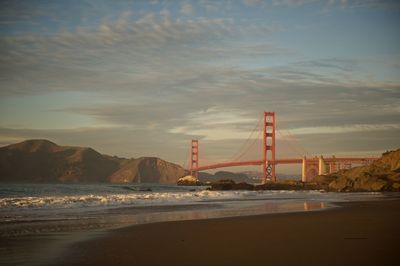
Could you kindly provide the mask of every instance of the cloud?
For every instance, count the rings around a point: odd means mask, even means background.
[[[192,138],[199,138],[206,143],[213,141],[231,143],[224,148],[225,154],[215,153],[223,158],[229,154],[228,147],[235,147],[235,143],[245,140],[263,111],[275,111],[278,119],[278,128],[290,130],[294,135],[309,135],[319,133],[319,145],[324,146],[324,136],[331,131],[343,131],[345,135],[355,133],[352,125],[375,125],[382,132],[399,131],[386,125],[399,124],[399,112],[398,103],[400,86],[395,84],[356,82],[345,80],[339,82],[322,73],[316,73],[314,68],[323,68],[346,72],[350,69],[357,69],[358,64],[336,59],[330,60],[324,59],[319,61],[300,61],[286,66],[252,69],[211,65],[194,65],[167,69],[161,64],[145,70],[151,73],[131,74],[80,68],[74,71],[78,77],[82,73],[89,78],[82,77],[78,80],[62,79],[69,86],[75,84],[93,89],[97,93],[102,92],[109,99],[109,103],[97,103],[67,107],[55,111],[69,112],[94,118],[99,124],[114,125],[114,128],[83,131],[87,136],[79,140],[77,132],[74,139],[66,137],[71,133],[58,135],[48,130],[43,136],[54,138],[64,142],[69,139],[71,144],[75,141],[79,144],[88,140],[88,144],[126,156],[129,148],[117,145],[121,150],[120,154],[109,142],[101,144],[101,138],[108,138],[105,134],[96,132],[106,132],[128,146],[138,148],[132,156],[138,156],[141,151],[145,154],[157,149],[149,136],[156,139],[163,138],[168,145],[157,142],[160,156],[176,161],[177,157],[170,157],[167,150],[173,142],[184,149],[186,142]],[[356,128],[358,133],[378,132],[371,127]],[[314,145],[309,145],[309,138],[303,138],[312,153],[322,149]],[[149,144],[145,146],[137,141],[133,143],[128,141],[133,135]],[[214,52],[204,51],[200,54],[209,58]],[[46,74],[55,75],[54,69],[48,68]],[[125,132],[124,136],[116,134],[112,131]],[[218,48],[228,55],[231,48],[226,50]],[[89,135],[96,136],[91,140]],[[62,89],[72,89],[66,86]],[[31,132],[31,137],[37,136]],[[11,133],[7,138],[13,138]],[[100,77],[94,73],[101,73]]]
[[[127,127],[100,127],[52,130],[40,129],[42,130],[22,129],[13,129],[0,127],[0,145],[2,146],[7,144],[14,143],[28,139],[49,139],[60,145],[90,147],[94,148],[101,153],[128,158],[146,156],[160,157],[177,163],[182,164],[187,154],[188,142],[182,142],[182,137],[178,134],[170,134],[166,132],[159,136],[156,131],[138,130]],[[173,154],[170,150],[174,150]]]
[[[358,66],[358,62],[356,60],[339,58],[322,58],[320,59],[305,61],[296,62],[295,65],[300,67],[315,68],[329,68],[330,70],[335,69],[342,71],[347,72],[355,70]]]
[[[238,139],[246,139],[248,136],[248,124],[252,125],[257,119],[257,117],[252,117],[247,114],[246,111],[235,109],[227,110],[225,109],[221,110],[216,106],[203,110],[186,114],[180,122],[180,125],[171,128],[168,132],[194,136],[206,140],[215,140]],[[182,126],[183,122],[187,125]]]
[[[356,125],[341,126],[337,126],[309,127],[301,128],[301,127],[291,130],[291,133],[296,135],[313,134],[339,134],[353,132],[365,132],[393,130],[400,131],[400,124],[354,124]]]
[[[243,0],[244,4],[249,7],[268,8],[268,9],[285,7],[288,8],[297,8],[302,7],[308,5],[320,8],[325,12],[335,9],[343,9],[341,10],[350,9],[361,8],[376,9],[376,8],[388,10],[399,10],[400,5],[394,1],[367,0],[323,0],[325,1],[317,0]]]
[[[213,13],[225,9],[229,8],[229,2],[227,1],[220,1],[204,0],[200,0],[199,2],[202,7],[209,13]]]
[[[320,0],[243,0],[243,3],[248,6],[253,7],[257,6],[258,7],[264,7],[268,6],[271,7],[284,6],[289,7],[304,6],[302,5],[313,3],[320,2]]]
[[[243,3],[248,6],[256,6],[260,5],[265,4],[266,1],[264,0],[244,0]]]
[[[367,0],[327,0],[324,7],[324,12],[329,11],[336,9],[348,10],[357,9],[374,9],[374,10],[378,9],[397,12],[400,8],[400,4],[398,2],[394,1]]]
[[[1,35],[0,40],[0,93],[2,102],[8,98],[35,95],[45,95],[51,92],[85,92],[90,100],[47,110],[57,114],[74,114],[94,120],[99,127],[56,130],[11,129],[3,127],[0,131],[0,140],[4,144],[32,137],[49,138],[62,144],[75,145],[89,145],[104,152],[124,156],[157,155],[177,162],[186,156],[188,140],[198,138],[212,149],[215,159],[228,157],[248,136],[264,110],[276,112],[279,129],[288,130],[306,145],[311,153],[329,151],[352,151],[379,150],[378,143],[384,148],[396,144],[394,136],[399,130],[399,114],[400,84],[391,80],[367,80],[363,66],[373,66],[376,62],[335,57],[316,58],[308,60],[300,54],[291,51],[272,38],[280,29],[269,24],[233,19],[228,16],[198,17],[176,14],[167,4],[150,12],[124,11],[113,17],[103,17],[93,22],[47,31],[16,32],[12,35]],[[277,5],[296,6],[305,4],[309,1],[278,1]],[[337,132],[338,143],[346,143],[335,146],[331,132]],[[388,141],[377,139],[380,135]]]
[[[49,139],[61,145],[92,147],[102,153],[128,158],[144,156],[155,156],[181,164],[185,163],[191,138],[183,134],[163,132],[159,135],[157,130],[138,130],[127,127],[93,128],[85,128],[54,130],[12,129],[0,127],[0,146],[34,138],[44,138]],[[370,131],[355,131],[339,134],[305,134],[297,135],[297,143],[283,133],[286,138],[282,138],[281,133],[277,140],[278,150],[278,158],[286,157],[324,155],[329,156],[333,155],[370,156],[375,156],[387,150],[391,150],[398,145],[398,137],[400,131],[397,127],[390,130],[382,128]],[[251,149],[241,149],[243,138],[228,138],[226,139],[200,139],[201,157],[200,165],[209,162],[216,162],[230,159],[241,150],[247,150],[244,159],[261,159],[261,147],[259,142],[255,142]],[[278,172],[285,172],[285,167],[280,167]]]
[[[50,35],[46,35],[31,33],[5,37],[0,37],[0,44],[3,48],[0,53],[0,68],[1,78],[0,85],[5,89],[0,92],[4,95],[10,95],[21,92],[30,93],[52,90],[107,90],[117,85],[121,90],[132,88],[132,83],[136,89],[148,89],[154,85],[154,76],[160,79],[171,75],[171,71],[177,72],[186,71],[187,63],[196,64],[202,64],[219,52],[202,48],[210,44],[213,49],[230,49],[225,45],[230,39],[251,34],[269,34],[272,29],[265,27],[254,27],[254,25],[237,25],[230,19],[201,19],[185,21],[178,20],[172,20],[167,12],[163,11],[159,17],[153,13],[149,13],[136,20],[130,20],[130,13],[124,13],[114,21],[107,23],[103,21],[96,27],[79,27],[74,31],[64,31]],[[275,53],[274,48],[266,46],[263,54]],[[118,84],[110,84],[110,80],[117,80]],[[176,66],[176,70],[169,68],[170,64]],[[226,57],[233,54],[227,50]],[[143,83],[148,83],[147,88]]]
[[[188,16],[192,15],[194,13],[193,6],[188,2],[184,2],[186,3],[183,3],[180,10],[181,14]]]

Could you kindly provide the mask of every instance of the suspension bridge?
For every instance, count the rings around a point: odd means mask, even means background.
[[[241,156],[237,156],[236,160],[213,163],[200,164],[199,149],[199,140],[192,139],[189,151],[189,171],[192,176],[198,176],[198,172],[213,169],[238,166],[261,165],[262,169],[262,174],[261,178],[262,182],[271,181],[275,183],[277,179],[276,172],[276,166],[287,164],[301,164],[301,174],[303,182],[308,182],[318,175],[324,175],[336,172],[342,169],[352,168],[352,164],[368,164],[377,159],[377,157],[333,157],[314,156],[308,157],[304,155],[299,157],[289,158],[276,158],[276,132],[276,121],[274,112],[264,112],[262,119],[262,129],[258,131],[262,134],[261,149],[262,153],[259,159],[253,160],[240,160]],[[257,127],[251,133],[247,141],[248,142]]]

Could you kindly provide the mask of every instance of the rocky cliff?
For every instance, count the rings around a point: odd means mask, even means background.
[[[180,166],[155,158],[124,159],[101,154],[90,148],[78,147],[60,146],[47,140],[28,140],[23,142],[3,147],[0,148],[0,182],[64,183],[70,183],[83,182],[87,183],[104,182],[132,182],[173,183],[184,175],[184,170]]]
[[[384,153],[381,158],[369,165],[357,167],[351,169],[339,171],[339,172],[329,175],[316,177],[315,181],[323,186],[327,186],[328,190],[335,191],[400,191],[400,149],[393,151]]]

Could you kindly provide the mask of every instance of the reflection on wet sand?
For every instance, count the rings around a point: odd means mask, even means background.
[[[228,217],[256,215],[272,213],[297,212],[304,211],[310,211],[321,210],[330,207],[329,205],[324,202],[314,201],[267,201],[269,202],[251,203],[243,203],[242,201],[239,208],[236,202],[225,203],[217,208],[211,208],[207,210],[191,210],[167,212],[147,213],[131,215],[128,214],[129,210],[124,209],[125,213],[123,214],[113,216],[113,224],[125,225],[132,224],[130,225],[160,222],[186,220],[209,219]]]
[[[303,203],[304,207],[304,211],[308,211],[322,209],[326,208],[326,204],[323,202],[313,202],[315,201],[311,202],[308,201]]]
[[[56,233],[87,230],[100,230],[116,228],[133,225],[160,222],[201,219],[210,219],[227,217],[246,216],[273,213],[310,211],[323,209],[329,207],[326,203],[317,201],[295,201],[270,200],[266,201],[234,201],[217,204],[204,204],[181,206],[148,206],[145,208],[138,208],[134,207],[120,208],[102,212],[88,213],[86,216],[73,219],[65,219],[42,221],[33,220],[22,223],[0,223],[0,236],[10,238],[26,235],[49,233]]]
[[[295,212],[317,210],[329,207],[324,202],[308,201],[285,201],[279,200],[275,201],[267,200],[269,201],[230,202],[226,202],[219,204],[207,204],[180,206],[149,206],[145,208],[145,211],[140,208],[120,208],[93,214],[88,213],[86,217],[82,217],[79,219],[74,219],[46,221],[37,221],[18,223],[2,224],[0,227],[1,238],[7,239],[7,245],[0,248],[0,264],[19,265],[24,265],[20,263],[26,261],[39,264],[56,256],[70,243],[89,238],[103,233],[109,229],[141,224],[174,221],[193,220],[256,215],[272,213]],[[46,251],[52,250],[51,254]]]

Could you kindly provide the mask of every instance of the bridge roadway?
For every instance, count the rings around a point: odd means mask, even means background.
[[[261,165],[265,162],[262,160],[253,160],[251,161],[225,162],[201,166],[191,169],[194,171],[201,171],[220,168],[237,166],[252,165]],[[365,162],[370,162],[379,158],[373,157],[364,157],[360,158],[354,157],[328,157],[322,159],[326,163],[345,162],[360,163]],[[277,165],[282,164],[302,164],[304,158],[288,158],[286,159],[277,159],[274,161],[268,161],[268,163]],[[314,157],[310,158],[306,158],[307,163],[311,163],[313,162],[318,163],[319,159],[318,157]]]

